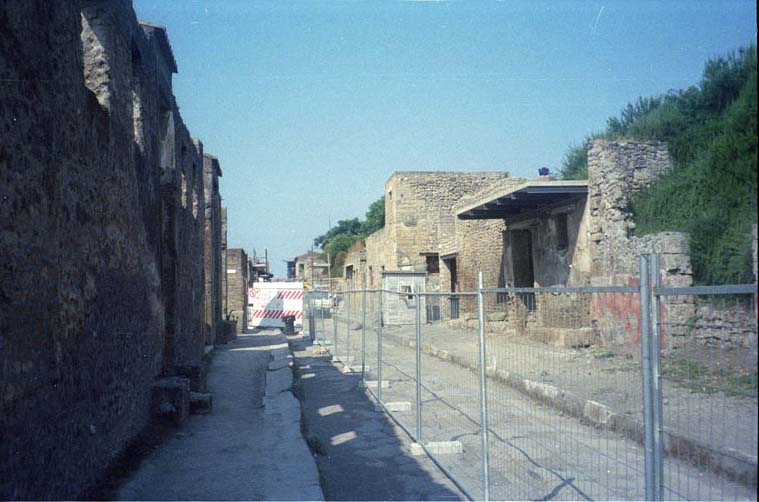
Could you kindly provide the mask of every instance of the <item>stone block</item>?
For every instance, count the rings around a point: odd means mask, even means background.
[[[168,377],[157,380],[152,386],[151,393],[152,412],[156,416],[168,419],[177,424],[181,423],[189,416],[190,408],[190,380],[184,377]]]
[[[377,381],[373,380],[368,380],[361,383],[366,387],[376,389],[377,387]],[[385,380],[383,380],[382,379],[381,388],[385,389],[390,387],[389,381]]]
[[[332,357],[332,362],[340,362],[348,365],[352,364],[355,360],[354,356],[350,356],[346,355],[342,354],[344,355],[336,355]]]
[[[212,394],[208,393],[190,392],[190,413],[195,414],[207,414],[212,412],[212,402],[213,404]]]
[[[190,383],[190,387],[193,392],[205,392],[207,385],[207,365],[202,363],[194,365],[177,366],[175,369],[177,375],[187,378]]]
[[[272,396],[290,389],[293,383],[293,376],[291,368],[283,368],[275,371],[267,371],[266,376],[266,391],[265,389],[266,396]]]
[[[432,455],[442,455],[459,454],[463,453],[463,444],[459,441],[443,441],[441,442],[431,442],[424,444],[424,450],[418,442],[410,444],[412,456],[422,456],[426,454],[425,449]]]
[[[584,407],[583,414],[584,417],[596,425],[603,426],[607,425],[616,415],[606,406],[591,400],[587,400]]]
[[[267,368],[271,371],[274,371],[291,366],[292,364],[292,359],[288,357],[286,358],[280,358],[272,360]]]
[[[403,412],[411,410],[411,403],[407,401],[402,401],[400,402],[388,402],[384,403],[385,408],[390,412]]]

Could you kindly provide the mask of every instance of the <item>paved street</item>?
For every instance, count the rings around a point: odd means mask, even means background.
[[[499,381],[488,378],[491,497],[498,499],[640,499],[644,497],[643,470],[643,453],[640,444],[623,435],[601,429],[547,406]],[[475,498],[480,496],[482,487],[478,377],[469,368],[422,353],[422,442],[459,440],[463,445],[463,455],[439,455],[437,459]],[[756,500],[755,490],[678,461],[667,458],[664,474],[667,498],[676,499],[725,499]],[[382,392],[383,402],[408,402],[409,410],[395,412],[395,417],[413,434],[416,426],[415,351],[388,336],[383,338],[383,378],[389,385]],[[360,329],[347,330],[340,324],[337,354],[349,353],[360,364]],[[367,329],[367,379],[376,380],[376,334]],[[350,341],[343,337],[348,332]],[[465,357],[474,357],[470,351]]]
[[[300,407],[289,390],[277,388],[277,383],[266,375],[274,351],[281,353],[287,350],[286,340],[277,329],[254,335],[242,335],[236,340],[217,348],[209,375],[209,391],[213,394],[214,408],[212,414],[191,416],[176,432],[173,437],[148,457],[118,493],[119,500],[322,500],[316,467],[307,446],[300,433]]]
[[[375,406],[359,384],[360,378],[355,375],[347,375],[340,372],[341,365],[332,363],[330,355],[313,355],[309,344],[301,342],[299,336],[295,341],[295,359],[298,376],[296,386],[301,399],[306,430],[318,465],[326,500],[466,500],[465,496],[441,473],[428,458],[411,456],[408,436]]]

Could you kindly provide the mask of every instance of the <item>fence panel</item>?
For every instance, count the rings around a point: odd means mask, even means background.
[[[757,466],[757,340],[756,310],[753,295],[721,294],[704,295],[682,294],[657,295],[661,341],[661,401],[663,421],[663,498],[692,498],[703,500],[738,500],[755,498]],[[688,476],[692,465],[702,471],[699,477]]]
[[[421,325],[422,381],[422,440],[424,444],[437,443],[441,444],[433,455],[436,461],[447,470],[470,495],[478,500],[483,498],[483,484],[480,405],[479,398],[480,393],[479,376],[480,370],[476,330],[451,330],[451,296],[458,300],[458,295],[424,295],[431,316]],[[398,339],[404,336],[402,330],[397,329],[392,331]],[[455,333],[455,345],[448,344],[453,340],[450,333]]]
[[[414,437],[416,433],[416,412],[417,408],[416,395],[416,362],[414,350],[407,345],[401,344],[397,336],[396,329],[400,328],[406,333],[414,333],[415,325],[411,324],[398,325],[388,324],[395,317],[386,315],[387,309],[383,308],[383,322],[381,339],[382,365],[382,403],[399,424]],[[381,295],[383,306],[389,305],[400,293],[389,291],[383,291]],[[407,298],[404,293],[404,301],[413,302]]]
[[[624,308],[608,313],[606,306],[626,307],[634,313],[638,309],[639,295],[631,291],[581,292],[560,293],[537,290],[524,292],[502,290],[485,293],[486,355],[487,364],[491,494],[491,498],[542,499],[547,496],[574,499],[643,499],[643,451],[635,436],[642,433],[640,364],[635,349],[637,324],[622,325],[617,332],[601,332],[601,324],[612,324],[613,317],[624,313]]]
[[[336,293],[334,309],[323,312],[321,330],[315,316],[309,315],[308,325],[315,324],[315,337],[355,373],[363,370],[363,380],[390,413],[472,499],[598,499],[635,500],[653,497],[690,500],[756,500],[757,400],[757,337],[756,286],[736,286],[718,295],[710,288],[658,289],[655,270],[641,286],[623,287],[482,289],[482,314],[477,293],[414,294],[374,290]],[[409,316],[384,315],[390,296],[401,295],[404,307],[417,309],[419,324],[409,324]],[[487,410],[487,451],[483,451],[482,410]],[[480,402],[483,380],[487,389],[485,403]],[[480,326],[484,332],[481,356],[478,333]],[[307,300],[308,309],[316,312],[316,300]],[[656,266],[655,256],[645,263]],[[481,381],[481,360],[486,363]]]

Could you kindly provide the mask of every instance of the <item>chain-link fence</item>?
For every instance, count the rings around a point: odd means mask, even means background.
[[[757,380],[756,285],[704,288],[659,288],[658,258],[646,255],[641,261],[640,285],[575,288],[481,288],[471,293],[431,293],[375,290],[340,292],[329,297],[329,309],[317,309],[318,302],[307,300],[309,332],[346,371],[360,376],[373,396],[416,443],[415,448],[431,457],[471,499],[633,499],[756,500],[757,444]],[[406,309],[406,313],[387,312],[391,309]]]

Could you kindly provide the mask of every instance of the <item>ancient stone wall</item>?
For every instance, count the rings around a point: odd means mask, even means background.
[[[203,158],[203,170],[205,209],[204,233],[205,315],[206,344],[213,345],[216,340],[216,332],[219,328],[222,319],[221,288],[222,265],[221,260],[221,199],[219,189],[219,178],[222,174],[218,159],[206,153]]]
[[[227,227],[228,223],[227,216],[227,208],[223,207],[221,209],[221,281],[221,310],[223,320],[227,320],[229,312],[228,303],[228,297],[229,291],[227,277],[227,250],[228,252]]]
[[[625,285],[638,274],[640,253],[659,252],[666,275],[662,278],[667,286],[685,286],[692,284],[692,276],[687,235],[676,232],[665,232],[638,237],[632,235],[635,224],[628,209],[631,196],[647,186],[658,177],[669,172],[672,164],[666,144],[653,141],[637,142],[596,140],[588,151],[589,192],[588,199],[590,209],[591,269],[593,285]]]
[[[227,279],[227,312],[230,319],[237,321],[237,334],[243,333],[247,328],[248,268],[248,257],[244,250],[239,248],[234,248],[227,251],[226,275]]]
[[[177,142],[180,147],[180,156],[177,160],[180,185],[176,191],[181,196],[176,215],[177,235],[176,272],[177,272],[176,293],[175,335],[173,373],[189,377],[195,391],[204,389],[205,383],[198,374],[202,369],[202,361],[206,339],[205,335],[204,262],[204,228],[205,198],[203,192],[202,157],[202,144],[191,139],[186,128],[182,126],[176,128]]]
[[[464,195],[475,192],[496,180],[506,177],[508,173],[490,172],[469,173],[459,172],[397,172],[390,177],[385,186],[386,204],[385,224],[388,249],[392,259],[390,263],[385,264],[386,270],[419,271],[426,271],[426,260],[422,253],[439,254],[441,242],[450,240],[455,231],[455,216],[452,208]]]
[[[385,269],[387,263],[390,263],[391,257],[390,253],[391,245],[387,240],[388,233],[385,227],[370,235],[365,239],[366,249],[366,288],[373,289],[381,289],[382,273]]]
[[[726,349],[749,349],[756,361],[757,341],[757,320],[753,310],[752,302],[745,298],[741,302],[731,298],[728,304],[720,304],[719,300],[706,300],[700,299],[696,302],[694,316],[690,320],[688,329],[683,331],[692,336],[701,344]],[[678,340],[673,340],[673,344],[677,346]]]
[[[0,128],[3,139],[0,148],[0,257],[0,448],[0,499],[78,499],[151,419],[151,386],[158,375],[177,372],[177,364],[193,366],[203,354],[202,291],[203,271],[202,224],[196,216],[202,213],[201,145],[190,140],[171,92],[171,74],[177,71],[164,29],[138,23],[129,0],[64,2],[8,0],[0,4]],[[166,315],[168,292],[175,296],[170,318]],[[168,337],[167,318],[181,327]],[[185,177],[185,207],[177,182]],[[177,284],[178,273],[188,282]]]
[[[591,284],[600,286],[615,285],[639,285],[639,255],[647,253],[659,254],[661,262],[661,285],[671,287],[690,286],[692,282],[688,235],[680,232],[663,232],[639,237],[633,236],[634,222],[628,208],[631,196],[671,170],[673,166],[665,143],[650,141],[640,142],[595,140],[588,152],[589,191],[588,200],[590,212]],[[591,308],[591,317],[600,342],[610,346],[624,346],[633,353],[638,350],[640,333],[637,295],[627,295],[621,304],[618,294],[594,296]],[[693,301],[681,296],[681,303],[670,302],[666,315],[673,324],[682,324],[677,319],[684,320],[693,316]]]

